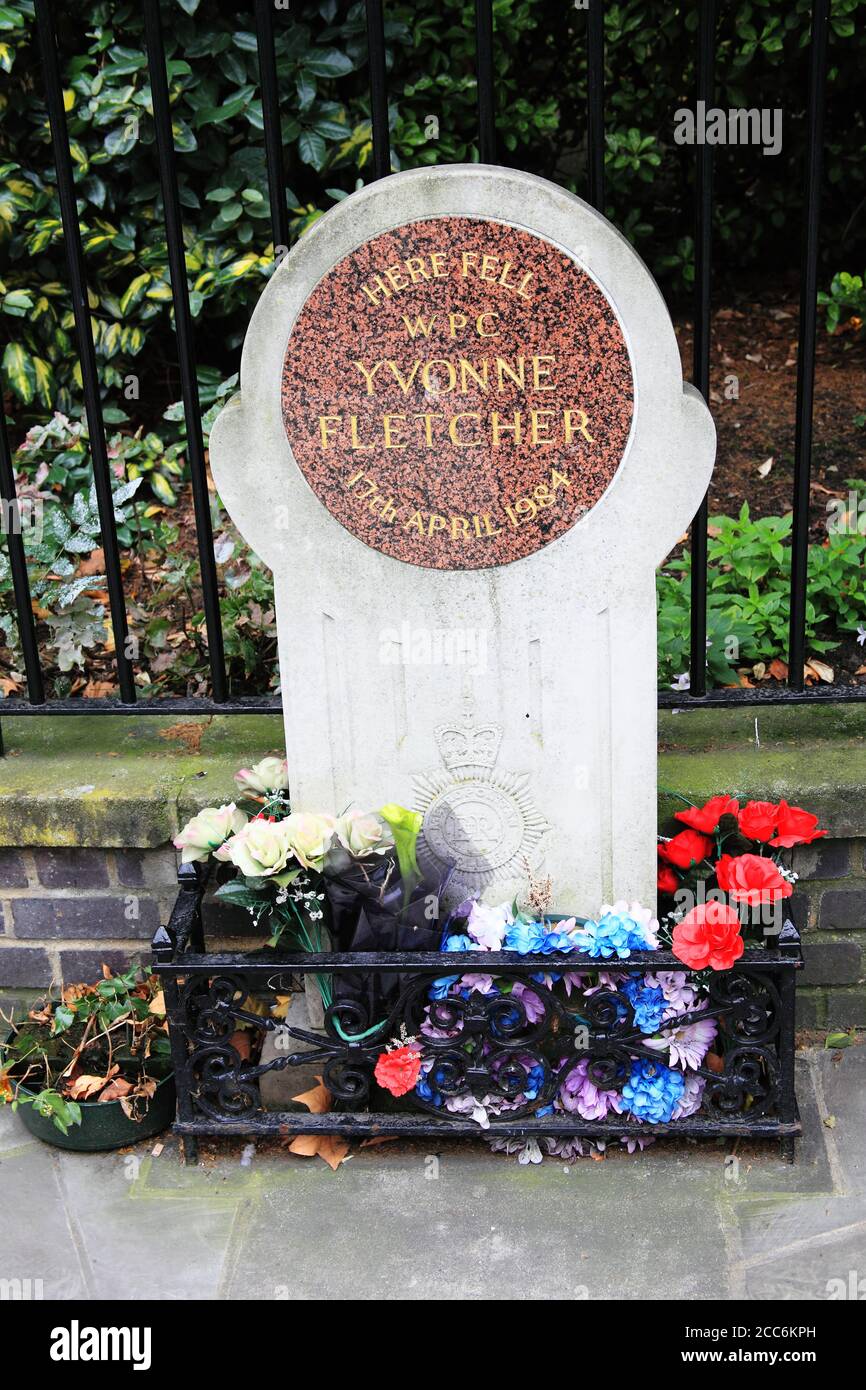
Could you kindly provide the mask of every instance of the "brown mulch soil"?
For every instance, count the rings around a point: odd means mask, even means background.
[[[793,495],[799,304],[796,287],[762,288],[759,297],[747,289],[725,297],[725,303],[714,308],[711,345],[711,404],[718,433],[718,456],[710,491],[710,514],[736,515],[746,500],[754,517],[784,514],[791,509]],[[826,538],[827,504],[831,496],[847,497],[846,478],[866,478],[866,428],[854,424],[854,415],[866,411],[866,341],[855,342],[849,333],[828,337],[819,314],[816,354],[810,525],[810,540],[820,543]],[[676,324],[686,378],[691,374],[693,335],[691,321],[678,317]],[[729,377],[738,377],[739,399],[725,398]],[[773,464],[763,477],[758,470],[770,458]]]

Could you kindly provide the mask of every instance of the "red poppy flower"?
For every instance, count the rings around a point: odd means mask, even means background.
[[[683,869],[688,869],[691,865],[705,859],[712,849],[712,842],[708,837],[690,829],[681,832],[659,848],[660,856],[669,863]]]
[[[727,814],[737,815],[740,803],[726,794],[721,794],[710,799],[701,807],[692,807],[675,813],[675,818],[697,831],[707,834],[713,833],[717,828],[722,817]]]
[[[783,877],[775,863],[771,859],[756,855],[747,854],[735,857],[724,855],[716,864],[716,873],[719,885],[735,901],[744,902],[754,905],[773,902],[791,896],[793,889],[792,884]]]
[[[740,932],[740,919],[735,909],[726,904],[712,900],[695,907],[675,926],[672,941],[672,952],[689,967],[698,970],[709,967],[715,970],[728,970],[743,953],[744,945]]]
[[[818,838],[826,836],[827,831],[818,829],[818,817],[800,808],[791,806],[783,799],[778,806],[778,811],[775,837],[769,841],[770,846],[787,848],[802,844],[809,844]]]
[[[774,832],[779,808],[777,804],[763,801],[750,801],[739,811],[738,826],[741,834],[746,838],[764,842],[769,841]]]
[[[402,1096],[414,1088],[419,1078],[421,1067],[421,1053],[413,1046],[404,1046],[379,1055],[375,1066],[374,1076],[379,1085],[396,1097]]]
[[[657,885],[658,891],[669,894],[674,894],[679,886],[680,880],[672,868],[666,865],[660,865],[658,870]]]

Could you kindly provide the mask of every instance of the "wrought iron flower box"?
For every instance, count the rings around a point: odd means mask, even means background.
[[[705,1082],[700,1111],[683,1119],[656,1124],[617,1113],[596,1121],[549,1108],[565,1076],[585,1058],[598,1088],[620,1089],[632,1058],[659,1059],[636,1024],[627,997],[615,988],[600,989],[584,1007],[580,1028],[565,1003],[537,980],[539,970],[612,971],[626,975],[686,968],[666,950],[634,953],[626,960],[599,961],[575,952],[565,957],[520,957],[511,952],[307,954],[268,950],[234,953],[206,952],[202,916],[205,876],[188,865],[180,873],[181,888],[168,927],[159,927],[153,939],[153,968],[163,979],[177,1089],[176,1133],[182,1136],[186,1161],[195,1161],[199,1135],[299,1134],[459,1136],[482,1134],[474,1118],[433,1104],[413,1090],[396,1102],[374,1082],[374,1066],[389,1041],[402,1033],[419,1037],[434,979],[476,971],[530,983],[541,1013],[532,1021],[506,997],[474,993],[466,1000],[442,1000],[435,1021],[447,1037],[420,1037],[424,1058],[433,1059],[440,1095],[463,1097],[490,1093],[514,1099],[526,1089],[528,1058],[544,1075],[533,1099],[490,1121],[485,1135],[618,1138],[656,1136],[776,1138],[790,1162],[801,1129],[794,1087],[794,974],[802,965],[800,937],[793,923],[787,920],[774,948],[747,948],[734,969],[710,975],[708,1005],[696,1018],[715,1020],[724,1042],[721,1068],[698,1067]],[[397,981],[385,1020],[368,1019],[361,1004],[343,1001],[326,1011],[323,1032],[292,1027],[244,1007],[250,996],[286,993],[309,973]],[[329,1114],[279,1112],[263,1108],[258,1084],[265,1072],[312,1064],[319,1068],[336,1106]],[[276,1029],[310,1050],[284,1051],[265,1063],[243,1058],[231,1040],[240,1024],[264,1034]]]

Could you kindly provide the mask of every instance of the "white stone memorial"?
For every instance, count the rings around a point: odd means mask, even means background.
[[[455,864],[450,901],[475,893],[498,902],[525,888],[527,866],[553,880],[554,909],[588,915],[616,897],[656,903],[656,568],[686,529],[708,486],[715,452],[714,426],[701,396],[683,381],[675,333],[658,287],[626,239],[588,204],[535,176],[502,168],[464,165],[396,174],[352,195],[316,222],[274,273],[254,313],[243,349],[240,391],[223,409],[211,434],[210,458],[218,491],[240,531],[274,574],[286,747],[293,807],[299,810],[371,809],[392,800],[424,812],[423,856],[428,866]]]

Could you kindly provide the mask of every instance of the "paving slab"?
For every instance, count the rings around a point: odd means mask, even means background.
[[[222,1264],[237,1206],[237,1195],[224,1193],[220,1175],[183,1168],[174,1145],[158,1159],[151,1158],[153,1140],[128,1152],[87,1155],[64,1152],[58,1154],[62,1184],[92,1272],[93,1298],[213,1299],[218,1292]]]
[[[2,1237],[0,1241],[0,1279],[5,1280],[3,1297],[11,1296],[5,1292],[17,1281],[31,1290],[30,1296],[54,1300],[84,1300],[94,1296],[87,1275],[86,1262],[69,1221],[55,1162],[55,1152],[46,1146],[34,1141],[5,1148],[0,1154],[0,1189],[3,1195]],[[26,1134],[16,1122],[16,1128]]]
[[[727,1297],[726,1246],[716,1175],[690,1170],[688,1157],[665,1167],[667,1180],[661,1189],[652,1180],[648,1164],[622,1162],[526,1165],[462,1153],[426,1154],[420,1151],[408,1154],[373,1152],[375,1156],[353,1158],[332,1175],[319,1161],[290,1160],[289,1181],[264,1191],[241,1233],[224,1295],[232,1299],[290,1298],[444,1300],[514,1298],[534,1300],[659,1297],[692,1298]],[[700,1258],[696,1259],[695,1231],[700,1231]]]
[[[861,1208],[861,1221],[829,1233],[825,1238],[785,1250],[776,1258],[748,1267],[745,1272],[745,1293],[749,1299],[826,1301],[830,1299],[852,1299],[863,1300],[866,1296],[866,1212]],[[844,1221],[846,1214],[840,1206],[835,1217]]]
[[[633,1157],[612,1146],[606,1161],[519,1165],[514,1158],[491,1154],[482,1142],[446,1140],[388,1143],[358,1151],[334,1174],[321,1160],[296,1158],[275,1142],[204,1141],[202,1165],[184,1168],[172,1137],[154,1157],[154,1140],[117,1153],[86,1155],[54,1150],[32,1139],[17,1117],[0,1107],[0,1174],[6,1215],[0,1245],[0,1279],[43,1279],[44,1298],[285,1299],[641,1299],[825,1299],[866,1275],[866,1192],[863,1188],[863,1047],[837,1057],[815,1051],[798,1060],[798,1090],[805,1131],[794,1167],[782,1162],[776,1144],[663,1142]]]
[[[853,1191],[866,1193],[866,1044],[836,1051],[824,1050],[814,1055],[813,1063],[828,1117],[834,1121],[830,1135],[840,1165],[842,1182]]]

